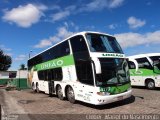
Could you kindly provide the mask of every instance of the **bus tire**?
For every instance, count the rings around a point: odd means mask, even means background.
[[[150,79],[151,80],[146,80],[146,87],[149,89],[155,89],[155,82],[154,81]]]
[[[67,90],[67,97],[69,101],[69,102],[74,104],[75,102],[75,96],[73,88],[69,86]]]
[[[36,92],[35,91],[35,86],[33,81],[32,86],[32,91]]]
[[[62,89],[63,88],[59,85],[58,84],[56,91],[57,95],[60,100],[63,100],[64,99]]]
[[[36,85],[36,92],[39,93],[40,92],[38,82]]]

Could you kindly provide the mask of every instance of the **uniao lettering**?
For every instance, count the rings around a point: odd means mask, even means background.
[[[45,63],[41,65],[41,69],[54,68],[60,66],[62,66],[64,62],[63,60],[57,60],[59,61]]]

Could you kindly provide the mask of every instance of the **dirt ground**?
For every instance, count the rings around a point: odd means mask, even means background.
[[[65,115],[65,119],[66,118],[70,119],[70,117],[75,118],[72,116],[76,115],[76,119],[82,119],[83,117],[87,119],[90,118],[94,117],[98,119],[99,115],[97,114],[160,114],[160,91],[159,89],[155,90],[148,90],[144,88],[133,88],[133,95],[128,99],[121,101],[105,105],[100,106],[96,106],[77,101],[76,104],[71,104],[69,101],[65,100],[59,100],[56,96],[50,97],[46,94],[42,93],[36,93],[31,91],[33,90],[23,90],[19,91],[15,90],[11,91],[5,91],[0,89],[1,94],[0,99],[0,104],[2,104],[4,111],[8,111],[8,113],[12,113],[14,114],[18,113],[21,114],[25,114],[29,115],[25,118],[28,119],[41,119],[46,119],[42,117],[53,118],[54,118],[58,117],[57,119],[62,116]],[[82,116],[83,114],[88,115],[97,115],[97,116],[91,116],[85,117],[87,116]],[[5,104],[1,103],[5,102]],[[54,113],[54,117],[53,116]]]

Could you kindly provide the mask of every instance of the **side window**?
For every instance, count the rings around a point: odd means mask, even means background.
[[[56,59],[56,58],[65,56],[69,54],[70,54],[69,44],[68,41],[65,41],[56,46],[51,48],[44,52],[36,56],[28,61],[28,66],[30,70],[31,68],[31,67],[37,64],[39,64],[43,62],[45,62],[52,59]]]
[[[43,71],[38,71],[38,76],[39,80],[44,80],[44,71],[42,70]]]
[[[129,70],[130,69],[135,69],[136,67],[134,62],[130,61],[128,61]]]
[[[44,80],[47,81],[48,79],[48,70],[44,70]]]
[[[138,62],[138,67],[141,68],[148,69],[152,69],[152,67],[147,58],[143,57],[145,58],[140,58],[135,60]]]
[[[81,35],[77,35],[79,36],[76,36],[70,39],[70,41],[72,48],[75,64],[77,76],[77,79],[82,83],[92,85],[94,84],[93,77],[91,62],[92,61],[87,60],[89,59],[89,53],[86,42],[85,41],[83,36]]]
[[[55,50],[54,49],[56,48],[51,48],[47,51],[49,51],[50,59],[51,61],[51,59],[55,59]]]
[[[43,54],[42,52],[43,61],[44,63],[47,59],[46,56],[46,52],[44,52]]]
[[[42,55],[43,61],[43,62],[53,59],[55,59],[59,57],[60,55],[60,46],[56,46],[52,48],[51,48],[43,53],[42,53],[41,57]]]
[[[54,80],[59,81],[63,79],[62,68],[53,68],[55,69],[44,70],[38,71],[38,76],[39,80],[43,80],[47,81]]]
[[[51,71],[52,76],[52,80],[55,80],[55,73],[54,69],[49,70]]]
[[[59,57],[60,55],[60,47],[59,46],[55,46],[53,50],[54,52],[55,57],[54,55],[55,59]]]
[[[93,76],[91,65],[91,63],[89,61],[83,62],[84,61],[80,62],[79,63],[77,70],[77,74],[78,72],[77,76],[80,82],[83,83],[91,85],[94,85]]]
[[[77,36],[75,37],[74,37],[70,39],[72,47],[73,52],[76,53],[81,52],[88,51],[86,43],[83,37],[84,36]]]
[[[70,52],[69,45],[68,41],[66,41],[60,44],[60,57],[62,57],[68,55]]]
[[[48,81],[52,80],[52,71],[50,70],[48,70]]]
[[[154,62],[156,62],[160,60],[160,56],[151,56],[150,59]]]
[[[54,71],[54,80],[60,81],[61,79],[62,81],[63,76],[62,72],[62,68],[55,68]]]

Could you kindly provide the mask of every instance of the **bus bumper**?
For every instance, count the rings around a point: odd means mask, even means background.
[[[155,87],[160,87],[160,79],[155,82]]]
[[[119,94],[115,95],[103,96],[97,95],[96,99],[97,98],[96,100],[95,98],[94,104],[97,105],[102,105],[114,102],[126,99],[127,98],[131,97],[132,93],[132,90],[127,90],[129,91]]]

